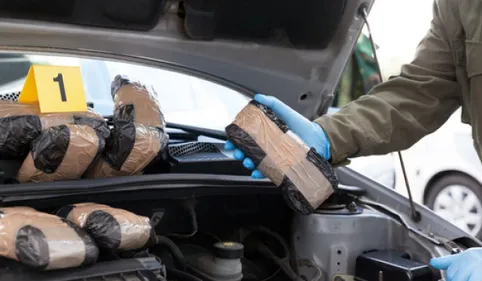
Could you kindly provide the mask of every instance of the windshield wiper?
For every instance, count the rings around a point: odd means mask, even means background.
[[[183,131],[199,136],[204,136],[221,140],[227,140],[226,132],[217,130],[202,128],[186,125],[167,122],[166,125],[167,128],[183,130]]]
[[[213,138],[221,140],[227,140],[227,137],[225,132],[223,131],[198,127],[194,126],[180,124],[168,122],[166,122],[166,127],[172,129],[176,129],[181,130],[187,133],[189,133],[197,137],[202,136]],[[107,121],[108,125],[113,125],[113,116],[111,115],[109,116],[104,116],[104,117]]]

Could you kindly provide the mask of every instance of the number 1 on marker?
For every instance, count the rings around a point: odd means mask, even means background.
[[[62,66],[32,65],[29,70],[25,83],[19,98],[19,103],[25,103],[34,104],[38,103],[41,113],[70,112],[84,112],[88,110],[86,98],[82,80],[82,75],[80,67]]]
[[[67,100],[66,96],[64,83],[63,76],[61,73],[58,73],[57,77],[53,78],[53,81],[59,83],[59,86],[61,98],[62,102],[66,102]]]

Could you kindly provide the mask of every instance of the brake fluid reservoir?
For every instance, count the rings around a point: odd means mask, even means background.
[[[213,245],[213,251],[211,252],[201,247],[195,246],[183,247],[188,269],[203,279],[215,281],[239,281],[243,278],[242,269],[241,258],[244,252],[244,248],[242,244],[234,242],[218,242]]]

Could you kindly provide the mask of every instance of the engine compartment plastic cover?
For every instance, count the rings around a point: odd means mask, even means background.
[[[8,266],[0,270],[1,281],[30,281],[34,280],[39,281],[86,281],[95,280],[116,281],[120,280],[141,281],[165,281],[165,266],[157,259],[153,257],[129,259],[114,261],[102,262],[91,266],[71,269],[48,272],[41,272],[29,270],[25,267],[16,265]]]

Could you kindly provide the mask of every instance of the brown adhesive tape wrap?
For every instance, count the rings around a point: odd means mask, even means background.
[[[92,178],[98,178],[141,174],[143,169],[160,153],[163,144],[167,144],[167,136],[161,131],[154,127],[150,127],[141,125],[136,125],[130,130],[113,130],[112,134],[106,155],[106,159],[100,158],[85,175],[85,177]],[[121,166],[114,165],[119,157],[122,157]],[[118,154],[111,153],[118,150]],[[128,146],[131,149],[124,149]],[[125,140],[127,143],[120,142]]]
[[[96,262],[99,252],[96,245],[89,235],[79,227],[54,215],[39,212],[27,207],[0,208],[1,217],[0,218],[0,256],[18,261],[30,267],[45,270],[51,270],[75,267],[92,264]]]
[[[33,182],[46,182],[51,181],[76,179],[80,178],[93,162],[104,148],[105,144],[104,138],[97,133],[92,127],[85,125],[59,125],[61,126],[51,127],[42,133],[32,144],[31,153],[27,156],[18,173],[17,178],[20,183]]]
[[[0,208],[0,218],[2,218],[6,215],[14,213],[19,213],[32,212],[36,212],[38,211],[30,207],[26,207],[16,206],[17,207],[12,207]]]
[[[24,159],[27,155],[29,151],[31,143],[40,135],[42,131],[54,126],[58,126],[64,124],[69,124],[90,125],[105,138],[109,137],[110,131],[102,116],[91,110],[83,113],[65,113],[43,114],[40,113],[37,105],[24,104],[8,101],[0,101],[0,154],[3,159]]]
[[[165,124],[164,117],[161,111],[159,103],[157,101],[156,95],[157,95],[153,89],[149,90],[143,85],[138,82],[133,82],[123,76],[117,75],[112,83],[111,88],[115,106],[114,107],[114,117],[119,120],[130,121],[148,126],[164,128]]]
[[[92,203],[83,203],[64,207],[57,212],[58,215],[79,226],[88,232],[100,247],[109,249],[120,250],[132,250],[139,249],[151,243],[155,237],[148,217],[139,216],[125,210],[110,207],[110,206]]]
[[[89,107],[86,112],[66,113],[55,113],[41,114],[40,119],[42,127],[42,130],[46,130],[51,127],[70,124],[81,125],[86,125],[90,126],[101,136],[106,140],[110,135],[110,131],[104,118],[99,114]]]
[[[167,147],[169,138],[165,131],[165,121],[156,98],[154,91],[150,91],[144,86],[137,82],[133,82],[122,76],[117,76],[112,83],[112,95],[115,103],[113,120],[114,127],[111,133],[111,137],[107,140],[105,155],[94,164],[86,173],[84,177],[93,178],[97,178],[141,174],[145,167],[160,155]]]
[[[247,157],[251,158],[259,170],[282,190],[283,196],[292,209],[303,214],[309,214],[315,211],[334,191],[338,184],[335,172],[330,164],[289,130],[286,124],[275,115],[271,110],[252,100],[236,117],[233,123],[226,127],[228,139],[235,145],[244,152]]]

